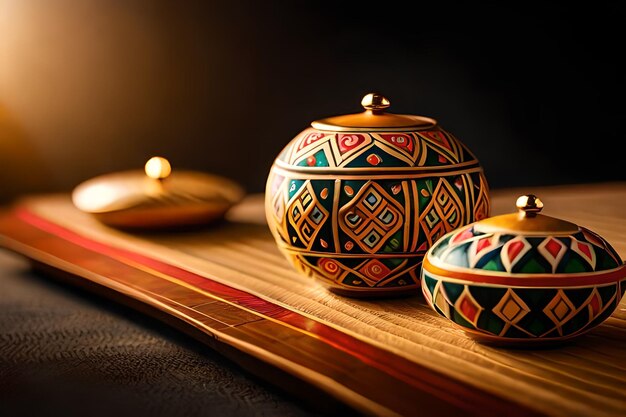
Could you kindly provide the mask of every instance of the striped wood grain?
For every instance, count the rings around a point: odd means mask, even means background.
[[[556,416],[619,416],[626,410],[625,383],[626,358],[621,348],[626,336],[624,304],[601,326],[570,344],[550,350],[505,350],[477,344],[429,310],[418,296],[401,299],[369,301],[346,299],[329,293],[293,271],[279,254],[264,224],[261,196],[251,197],[231,214],[231,223],[220,228],[174,235],[131,236],[105,228],[74,210],[65,197],[37,198],[25,203],[29,211],[16,222],[14,217],[5,218],[0,230],[6,236],[5,245],[45,263],[109,287],[161,309],[215,336],[227,345],[256,356],[302,378],[366,413],[411,415],[417,410],[427,410],[430,415],[479,414],[514,414],[529,415],[533,412]],[[581,224],[603,235],[623,256],[626,252],[626,183],[493,191],[493,214],[513,211],[516,194],[535,193],[545,202],[544,213]],[[235,290],[231,299],[206,299],[207,295],[197,291],[203,281],[182,281],[186,286],[163,278],[172,276],[115,253],[105,254],[97,245],[87,248],[81,239],[165,262],[171,266]],[[79,238],[73,243],[58,234],[58,225]],[[281,322],[281,315],[293,315],[286,324]],[[213,295],[218,289],[211,287],[208,292]],[[250,305],[242,309],[241,299]],[[377,359],[388,361],[381,366]]]

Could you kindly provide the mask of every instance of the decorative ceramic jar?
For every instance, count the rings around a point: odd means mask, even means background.
[[[430,306],[439,313],[479,340],[499,344],[533,344],[566,340],[587,332],[607,319],[617,307],[626,287],[626,267],[610,244],[594,232],[569,222],[539,214],[544,204],[532,194],[517,199],[518,213],[495,216],[458,229],[442,237],[427,253],[422,270],[422,290]]]
[[[459,140],[439,126],[433,118],[387,113],[390,102],[379,94],[367,94],[362,101],[365,112],[338,116],[315,121],[291,141],[275,160],[268,177],[265,198],[268,224],[280,249],[297,270],[314,277],[334,292],[350,296],[374,296],[419,291],[419,278],[422,259],[429,247],[447,232],[489,215],[488,186],[478,160]]]

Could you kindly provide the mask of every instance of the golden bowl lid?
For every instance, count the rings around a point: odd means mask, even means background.
[[[153,157],[146,164],[144,170],[130,170],[103,175],[87,180],[75,187],[72,193],[72,200],[75,206],[82,211],[93,215],[102,222],[111,226],[138,229],[156,229],[205,224],[222,218],[228,209],[240,201],[244,196],[245,192],[241,186],[232,180],[216,175],[200,172],[184,170],[177,170],[173,172],[169,163],[165,158]]]
[[[535,235],[539,236],[552,235],[556,236],[561,235],[570,235],[578,232],[579,228],[576,224],[560,219],[540,214],[544,206],[542,201],[536,196],[531,194],[521,196],[516,200],[517,213],[504,214],[484,219],[476,223],[474,227],[477,231],[484,233],[499,233],[516,234],[530,236]]]
[[[491,217],[462,227],[443,236],[430,248],[423,262],[424,270],[442,277],[507,286],[544,287],[615,283],[624,278],[626,267],[613,247],[598,234],[586,228],[564,220],[540,214],[543,204],[537,196],[530,194],[518,197],[516,204],[519,212]]]
[[[360,113],[334,116],[318,120],[311,123],[312,127],[319,130],[334,131],[407,131],[431,129],[437,125],[437,121],[431,118],[421,116],[389,113],[384,111],[390,107],[390,101],[382,95],[377,93],[369,93],[363,97],[361,104],[365,111]]]

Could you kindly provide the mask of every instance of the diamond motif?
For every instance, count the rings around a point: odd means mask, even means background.
[[[561,299],[551,311],[556,316],[559,321],[562,321],[564,317],[566,317],[568,313],[572,309],[562,300]]]
[[[464,210],[463,204],[458,195],[449,183],[444,179],[440,179],[437,184],[432,194],[431,200],[420,215],[419,221],[425,236],[428,247],[432,246],[440,236],[453,230],[462,225]],[[422,192],[426,191],[422,188]]]
[[[479,316],[483,309],[478,303],[472,296],[466,286],[462,293],[457,300],[455,304],[456,310],[469,322],[476,326]]]
[[[549,239],[545,245],[545,248],[552,257],[555,258],[557,257],[562,247],[562,244],[555,239],[551,238],[552,239]]]
[[[553,273],[555,272],[560,261],[567,250],[567,246],[559,240],[552,237],[548,237],[541,242],[537,248],[543,257],[551,264]]]
[[[468,251],[468,259],[470,267],[475,267],[479,260],[499,246],[499,234],[494,234],[492,235],[487,235],[486,237],[476,240],[472,242]]]
[[[366,277],[366,282],[371,286],[375,285],[378,282],[383,279],[391,273],[391,270],[385,265],[377,259],[372,259],[364,264],[358,271],[359,272]]]
[[[531,310],[526,304],[512,289],[508,289],[507,291],[500,301],[493,309],[494,314],[495,314],[510,325],[518,322]]]
[[[372,230],[365,238],[363,241],[366,245],[370,247],[374,247],[380,240],[381,236],[376,230]]]
[[[506,271],[511,272],[514,266],[532,247],[528,241],[523,237],[519,236],[513,239],[509,240],[503,247],[500,254],[503,266],[505,267]]]
[[[314,191],[309,181],[299,190],[297,195],[293,198],[287,211],[288,221],[294,229],[299,239],[307,248],[311,247],[317,234],[326,220],[330,215],[323,206],[317,202]],[[294,238],[297,236],[292,236],[292,240],[295,244]]]
[[[403,207],[376,182],[367,182],[350,202],[339,210],[339,225],[344,232],[366,252],[374,253],[383,247],[388,240],[401,228],[404,220]]]
[[[556,295],[542,311],[555,323],[558,332],[562,336],[562,330],[561,326],[569,320],[576,312],[574,304],[569,299],[562,290],[559,290]]]
[[[596,255],[595,251],[593,247],[590,243],[582,242],[572,238],[571,246],[570,246],[572,250],[580,255],[584,260],[588,262],[592,269],[595,270],[596,262]]]

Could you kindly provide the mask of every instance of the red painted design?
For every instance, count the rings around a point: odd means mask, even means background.
[[[338,275],[341,271],[341,269],[338,264],[334,260],[327,258],[320,258],[318,261],[318,266],[332,277],[334,277]]]
[[[559,241],[553,238],[552,238],[545,244],[545,248],[552,257],[556,259],[563,247],[563,244]]]
[[[301,141],[298,147],[298,151],[316,142],[325,136],[327,136],[323,133],[319,132],[311,132],[306,135]]]
[[[382,160],[378,155],[374,154],[370,154],[366,159],[368,163],[374,166],[375,166],[381,163],[382,161]]]
[[[514,241],[516,242],[512,242],[508,245],[507,254],[508,257],[511,262],[514,261],[516,257],[517,257],[524,247],[524,242],[520,241]]]
[[[345,153],[350,151],[356,148],[365,142],[365,136],[358,134],[339,134],[337,142],[339,147],[340,153],[344,154]]]
[[[326,199],[327,198],[329,193],[328,188],[324,188],[321,192],[320,195],[322,199]]]
[[[349,251],[354,247],[354,243],[351,241],[349,241],[345,243],[344,248]]]
[[[312,155],[307,158],[307,165],[310,166],[315,166],[316,162],[317,162],[315,156]]]
[[[589,244],[584,243],[580,242],[577,242],[578,249],[590,260],[592,259],[592,257],[591,248]]]
[[[471,228],[468,228],[454,236],[452,240],[452,243],[457,243],[471,238],[475,236],[474,235],[473,232]]]
[[[443,155],[439,155],[438,157],[438,161],[441,163],[447,163],[448,161]]]
[[[386,141],[397,147],[410,152],[413,152],[414,148],[414,144],[413,139],[410,135],[404,134],[382,134],[379,136]]]
[[[454,184],[457,188],[457,189],[462,190],[463,188],[463,181],[461,177],[460,176],[455,179]]]
[[[391,271],[389,268],[379,261],[374,259],[366,263],[363,267],[359,269],[359,272],[371,279],[377,282],[386,277]]]
[[[392,194],[396,195],[401,191],[401,187],[402,188],[400,184],[396,184],[391,187]]]
[[[424,131],[426,132],[421,132],[421,133],[448,149],[451,150],[451,146],[447,137],[440,131]]]
[[[463,298],[458,306],[460,310],[463,314],[470,322],[474,323],[479,312],[479,310],[475,303],[467,296],[463,294]]]
[[[479,239],[476,245],[476,254],[480,253],[483,250],[491,246],[491,238],[489,237],[487,238]]]

